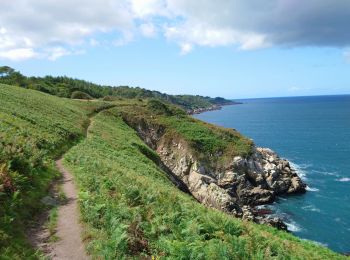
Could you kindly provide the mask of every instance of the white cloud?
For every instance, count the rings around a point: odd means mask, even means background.
[[[58,1],[50,0],[15,0],[11,1],[2,1],[0,12],[0,45],[1,59],[16,56],[18,61],[20,53],[24,54],[21,59],[37,57],[55,59],[67,55],[75,54],[71,49],[81,49],[85,46],[98,46],[106,41],[116,46],[122,46],[135,39],[135,34],[140,34],[146,37],[152,37],[161,32],[168,40],[176,42],[181,47],[181,53],[187,53],[197,46],[233,46],[242,50],[248,50],[267,47],[275,45],[282,46],[322,46],[345,47],[350,45],[350,34],[346,33],[350,22],[350,0],[310,0],[302,2],[295,0],[218,0],[214,1],[210,0],[98,0],[62,0]],[[117,38],[112,35],[123,35],[116,40],[108,40]],[[17,53],[17,55],[9,55],[5,53]],[[106,40],[104,34],[109,34]],[[46,50],[52,50],[51,54]]]
[[[241,49],[245,50],[254,49],[260,48],[268,46],[264,35],[252,34],[248,34],[233,30],[229,28],[216,28],[209,25],[196,22],[189,22],[180,25],[174,26],[165,26],[165,34],[166,38],[180,42],[185,42],[189,44],[203,46],[214,47],[218,46],[239,45]]]
[[[45,57],[53,60],[63,56],[75,53],[69,50],[63,46],[75,47],[84,45],[95,34],[101,34],[125,31],[132,33],[134,25],[133,15],[128,1],[102,0],[97,1],[89,0],[62,0],[58,1],[46,0],[38,0],[34,1],[26,0],[16,0],[3,2],[0,11],[0,52],[4,54],[0,57],[6,59],[14,55],[4,55],[8,53],[24,54],[21,59],[31,58],[37,55],[29,55],[29,48],[34,52],[41,58]],[[15,59],[19,60],[19,56]]]
[[[50,48],[46,50],[46,51],[48,55],[48,59],[53,61],[61,57],[66,56],[72,54],[72,52],[62,47],[53,47],[55,48]]]
[[[181,51],[181,55],[185,55],[189,53],[193,50],[193,45],[189,43],[181,43],[180,45]]]
[[[343,54],[344,57],[346,61],[350,63],[350,51],[345,51]]]
[[[94,47],[100,45],[100,42],[97,40],[93,38],[92,37],[89,41],[90,46]]]
[[[2,27],[0,27],[0,34],[5,34],[7,32],[6,28]]]
[[[157,32],[157,30],[155,26],[153,25],[155,24],[149,23],[144,23],[140,25],[140,30],[143,36],[150,38],[152,38],[156,36]]]
[[[167,16],[169,11],[167,7],[167,1],[161,0],[129,0],[131,5],[131,9],[134,15],[139,18],[144,18],[152,16]]]
[[[0,58],[4,58],[13,61],[19,61],[31,58],[38,56],[38,54],[34,52],[34,50],[30,48],[20,48],[16,49],[11,49],[6,51],[0,50]]]
[[[128,31],[124,31],[123,33],[122,31],[121,37],[120,37],[117,39],[113,41],[114,46],[120,47],[125,45],[131,42],[134,38],[134,34],[132,32]]]

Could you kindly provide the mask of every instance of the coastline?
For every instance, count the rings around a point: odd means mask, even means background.
[[[244,103],[240,102],[232,101],[233,102],[223,104],[213,105],[209,107],[205,108],[201,108],[186,110],[187,114],[192,115],[199,114],[210,111],[221,110],[223,106],[239,105]]]
[[[282,158],[275,152],[268,148],[263,148],[255,146],[259,153],[254,160],[254,165],[261,164],[258,168],[254,167],[246,171],[251,172],[256,173],[262,170],[263,175],[267,175],[269,189],[273,190],[274,194],[270,197],[265,194],[263,189],[256,192],[253,197],[260,202],[254,201],[243,205],[241,213],[233,214],[237,217],[260,224],[269,225],[281,230],[288,232],[293,232],[293,230],[289,228],[289,223],[284,220],[281,216],[277,216],[275,211],[264,207],[274,203],[280,196],[291,195],[302,195],[308,191],[308,186],[302,179],[299,172],[289,160]],[[243,104],[242,102],[234,102],[227,104],[214,105],[208,108],[202,108],[188,111],[188,115],[197,115],[206,112],[218,110],[221,110],[223,106]],[[285,183],[279,179],[284,175],[293,183],[293,188],[289,190],[285,190]],[[265,183],[259,186],[260,187],[267,188]],[[259,163],[259,158],[263,158],[262,162]],[[246,162],[245,165],[249,165],[253,163]],[[258,182],[254,179],[254,183]],[[276,185],[279,188],[275,188]]]
[[[275,211],[275,216],[281,216],[293,234],[300,238],[318,242],[339,253],[349,252],[349,233],[345,232],[350,228],[348,216],[349,207],[342,204],[348,195],[347,188],[350,182],[345,182],[349,177],[346,165],[341,162],[346,161],[346,152],[349,148],[349,140],[347,132],[349,122],[337,119],[346,118],[346,113],[349,103],[349,96],[340,95],[338,96],[304,97],[244,100],[245,107],[229,107],[216,112],[197,115],[192,116],[200,120],[229,128],[235,128],[243,134],[252,138],[259,146],[270,147],[279,153],[281,157],[291,160],[291,165],[308,185],[305,195],[288,197],[284,196],[275,203],[265,207]],[[312,135],[314,137],[312,142],[305,141]],[[342,205],[341,207],[334,207],[334,205]],[[323,115],[321,118],[315,115]]]

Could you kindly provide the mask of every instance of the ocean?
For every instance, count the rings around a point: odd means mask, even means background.
[[[308,185],[307,194],[284,197],[280,197],[274,204],[268,206],[287,223],[289,229],[298,237],[314,241],[330,248],[338,252],[350,252],[350,95],[342,95],[340,96],[322,96],[254,99],[236,100],[244,103],[239,105],[225,106],[220,110],[207,112],[193,116],[201,120],[229,128],[235,128],[244,135],[254,140],[256,145],[273,149],[282,157],[290,160],[300,175]]]

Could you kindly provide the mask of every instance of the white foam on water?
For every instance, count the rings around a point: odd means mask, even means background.
[[[337,179],[337,181],[342,182],[350,182],[350,178],[345,177],[343,178]]]
[[[302,180],[307,180],[306,173],[305,169],[313,165],[309,164],[305,164],[299,165],[290,161],[289,160],[291,167],[295,170]]]
[[[254,207],[257,209],[265,209],[269,207],[266,205],[259,205]]]
[[[308,186],[306,186],[306,190],[308,191],[317,192],[319,191],[319,189],[310,187]]]
[[[309,205],[307,206],[302,207],[303,210],[316,212],[320,212],[322,211],[313,205]]]
[[[338,172],[331,172],[323,171],[313,170],[313,172],[328,176],[342,177],[338,174],[336,173]]]
[[[328,247],[328,244],[326,243],[324,243],[312,240],[308,239],[303,239],[302,237],[302,240],[311,242],[317,245],[325,247]]]
[[[287,224],[287,229],[292,232],[299,232],[303,229],[295,222],[290,220],[289,222],[285,222],[286,226]]]

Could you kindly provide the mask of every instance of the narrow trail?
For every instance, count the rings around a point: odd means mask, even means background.
[[[48,218],[49,212],[47,211],[41,213],[38,218],[35,225],[28,230],[27,233],[28,240],[31,245],[43,252],[48,259],[59,260],[81,260],[90,259],[85,252],[85,247],[81,237],[82,231],[82,227],[79,221],[80,215],[78,201],[78,196],[74,181],[73,175],[64,167],[62,162],[64,155],[54,163],[62,175],[62,177],[59,182],[62,186],[62,190],[66,196],[65,203],[58,205],[58,216],[55,236],[59,239],[55,242],[50,242],[50,233],[45,225]],[[93,123],[92,118],[102,111],[114,107],[112,106],[91,114],[90,113],[84,132],[86,138]],[[51,190],[55,190],[55,187],[58,187],[58,182],[54,182],[52,186]],[[52,191],[50,196],[57,197],[57,192]]]
[[[82,229],[80,222],[79,224],[80,212],[79,214],[78,196],[74,181],[74,177],[63,165],[63,156],[55,162],[57,168],[62,175],[62,189],[66,197],[66,203],[58,208],[58,218],[56,230],[57,230],[56,235],[59,239],[56,243],[51,244],[49,257],[54,260],[68,259],[77,260],[82,260],[89,259],[86,253],[84,244],[81,239]],[[87,138],[89,130],[92,124],[92,117],[98,113],[90,114],[84,133],[86,138]]]
[[[50,256],[54,259],[70,259],[83,260],[88,258],[85,252],[84,245],[81,239],[82,228],[79,222],[79,213],[77,192],[73,180],[73,176],[69,171],[65,169],[62,163],[62,159],[56,160],[56,167],[62,174],[63,181],[62,188],[66,196],[67,202],[63,205],[58,208],[58,213],[57,232],[56,234],[59,238],[59,240],[51,245],[52,250]]]

